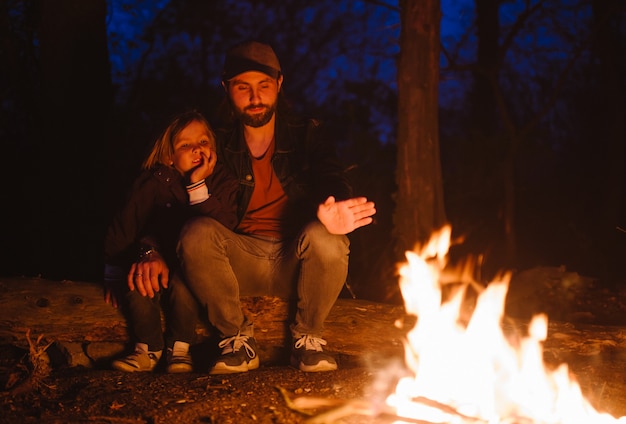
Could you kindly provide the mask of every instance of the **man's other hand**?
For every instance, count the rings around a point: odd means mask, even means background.
[[[317,216],[320,221],[331,234],[348,234],[356,229],[374,222],[372,217],[376,212],[374,202],[369,201],[364,197],[358,197],[349,199],[342,201],[336,201],[334,197],[330,196],[318,207]]]
[[[130,290],[137,290],[143,296],[154,297],[155,292],[159,292],[161,287],[167,288],[169,279],[169,269],[166,263],[163,259],[157,252],[153,252],[144,258],[139,262],[132,264],[127,277],[128,286]]]

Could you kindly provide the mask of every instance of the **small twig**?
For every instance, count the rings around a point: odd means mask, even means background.
[[[482,423],[487,423],[483,420],[475,417],[468,416],[459,412],[454,408],[450,406],[428,398],[422,397],[418,397],[413,399],[413,401],[433,408],[438,409],[444,413],[457,416],[463,419],[463,422]]]
[[[292,410],[312,417],[305,422],[308,424],[330,424],[335,423],[344,418],[352,416],[363,416],[376,417],[378,421],[383,420],[391,423],[399,420],[409,424],[444,424],[410,418],[402,417],[396,414],[387,412],[376,412],[372,407],[371,403],[361,400],[339,400],[326,398],[308,397],[300,397],[293,400],[290,397],[288,392],[284,388],[277,386],[277,388],[283,396],[288,407]],[[326,408],[324,407],[335,406],[335,408],[320,414],[314,416],[310,409]]]
[[[360,416],[375,417],[378,423],[385,423],[400,422],[410,424],[446,424],[442,422],[436,422],[414,417],[407,417],[399,415],[390,407],[377,408],[370,402],[363,400],[342,400],[312,397],[300,397],[292,400],[284,388],[276,386],[284,398],[288,408],[295,411],[313,417],[306,420],[306,424],[334,424],[345,418],[353,416]],[[456,417],[455,422],[466,424],[486,424],[490,422],[483,419],[466,415],[449,405],[424,397],[417,397],[410,400],[414,403],[421,404],[447,415]],[[531,424],[533,421],[525,417],[519,416],[509,416],[497,421],[502,423]],[[309,410],[329,407],[334,405],[334,408],[316,415]]]
[[[217,389],[221,390],[224,389],[228,389],[228,386],[226,385],[221,384],[217,385],[213,385],[209,384],[210,385],[205,386],[205,390]]]
[[[332,409],[331,410],[318,415],[306,421],[307,424],[332,424],[343,418],[356,415],[373,417],[374,416],[379,417],[380,415],[374,412],[370,405],[363,401],[355,400],[346,402],[340,407]]]
[[[279,386],[275,386],[279,390],[283,397],[288,408],[290,409],[309,416],[313,415],[313,413],[309,411],[297,407],[291,399],[287,390]]]
[[[54,388],[53,386],[47,385],[43,382],[43,378],[48,375],[50,370],[47,358],[47,349],[53,344],[51,342],[42,347],[43,334],[38,337],[34,343],[30,336],[30,328],[26,332],[26,337],[29,347],[29,354],[22,359],[22,364],[17,366],[26,372],[26,377],[20,381],[18,374],[11,374],[6,386],[11,387],[10,393],[15,396],[21,394],[40,388],[43,386],[47,388]]]

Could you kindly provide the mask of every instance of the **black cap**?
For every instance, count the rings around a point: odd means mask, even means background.
[[[250,41],[238,45],[231,49],[226,55],[222,77],[222,81],[227,81],[239,74],[249,71],[258,71],[266,74],[276,79],[281,75],[281,68],[277,57],[271,46],[255,41]]]

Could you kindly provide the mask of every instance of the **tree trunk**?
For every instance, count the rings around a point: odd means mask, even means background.
[[[626,46],[620,40],[620,22],[624,22],[626,7],[622,0],[594,0],[592,4],[593,8],[593,28],[594,40],[593,51],[598,60],[598,88],[593,109],[598,112],[593,116],[594,133],[597,145],[603,152],[597,179],[598,191],[598,213],[594,222],[597,234],[602,235],[599,240],[607,258],[608,270],[611,274],[620,275],[623,271],[621,267],[625,251],[624,234],[616,230],[616,225],[626,229],[626,209],[624,187],[626,180],[625,168],[626,160],[626,84],[623,79],[626,68]]]
[[[498,16],[500,0],[475,0],[476,14],[477,58],[476,69],[473,73],[473,85],[470,96],[471,108],[470,128],[476,136],[484,138],[483,142],[494,143],[493,136],[497,131],[496,120],[496,113],[497,109],[494,92],[494,79],[497,79],[499,64],[499,20]]]
[[[470,110],[468,126],[470,130],[471,144],[477,149],[474,157],[477,175],[485,176],[475,181],[476,186],[470,190],[483,194],[476,203],[480,204],[478,214],[485,218],[488,232],[495,239],[488,242],[494,244],[495,248],[482,247],[481,250],[490,250],[489,258],[495,268],[511,268],[516,254],[515,211],[516,205],[515,144],[516,130],[508,120],[509,114],[504,103],[498,104],[497,98],[503,96],[499,83],[501,68],[501,60],[504,55],[499,44],[500,31],[499,14],[500,0],[475,0],[477,49],[475,70],[473,74],[473,85],[469,95],[469,106]],[[507,135],[503,135],[503,129],[509,130]],[[498,119],[504,115],[507,119]]]
[[[30,183],[25,186],[31,211],[38,217],[28,223],[31,257],[38,257],[38,263],[33,264],[34,271],[52,278],[66,278],[96,280],[101,279],[104,224],[103,182],[105,173],[104,151],[112,101],[112,89],[108,56],[106,28],[106,0],[45,0],[41,2],[40,31],[41,94],[36,125],[42,133],[33,135],[31,145],[35,153],[29,171],[19,170]]]
[[[397,253],[402,254],[415,248],[415,244],[427,241],[434,230],[440,228],[446,221],[443,198],[443,187],[440,160],[438,122],[439,44],[441,11],[439,0],[403,0],[401,4],[400,56],[398,66],[398,93],[399,121],[397,147],[397,164],[396,179],[398,187],[394,220],[394,232],[397,242]]]

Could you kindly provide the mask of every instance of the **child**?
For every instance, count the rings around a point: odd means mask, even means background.
[[[126,203],[109,225],[105,238],[105,301],[115,307],[120,306],[128,321],[130,336],[135,342],[134,352],[111,363],[114,369],[128,372],[153,370],[161,358],[163,349],[167,346],[167,372],[190,372],[193,368],[188,348],[195,336],[195,327],[199,305],[179,278],[170,278],[170,274],[178,271],[176,248],[180,229],[188,217],[199,215],[210,216],[232,230],[236,224],[236,202],[237,182],[217,161],[214,133],[203,115],[193,110],[176,116],[157,140],[142,166],[142,172],[135,181]],[[168,324],[164,340],[161,322],[162,309]]]

